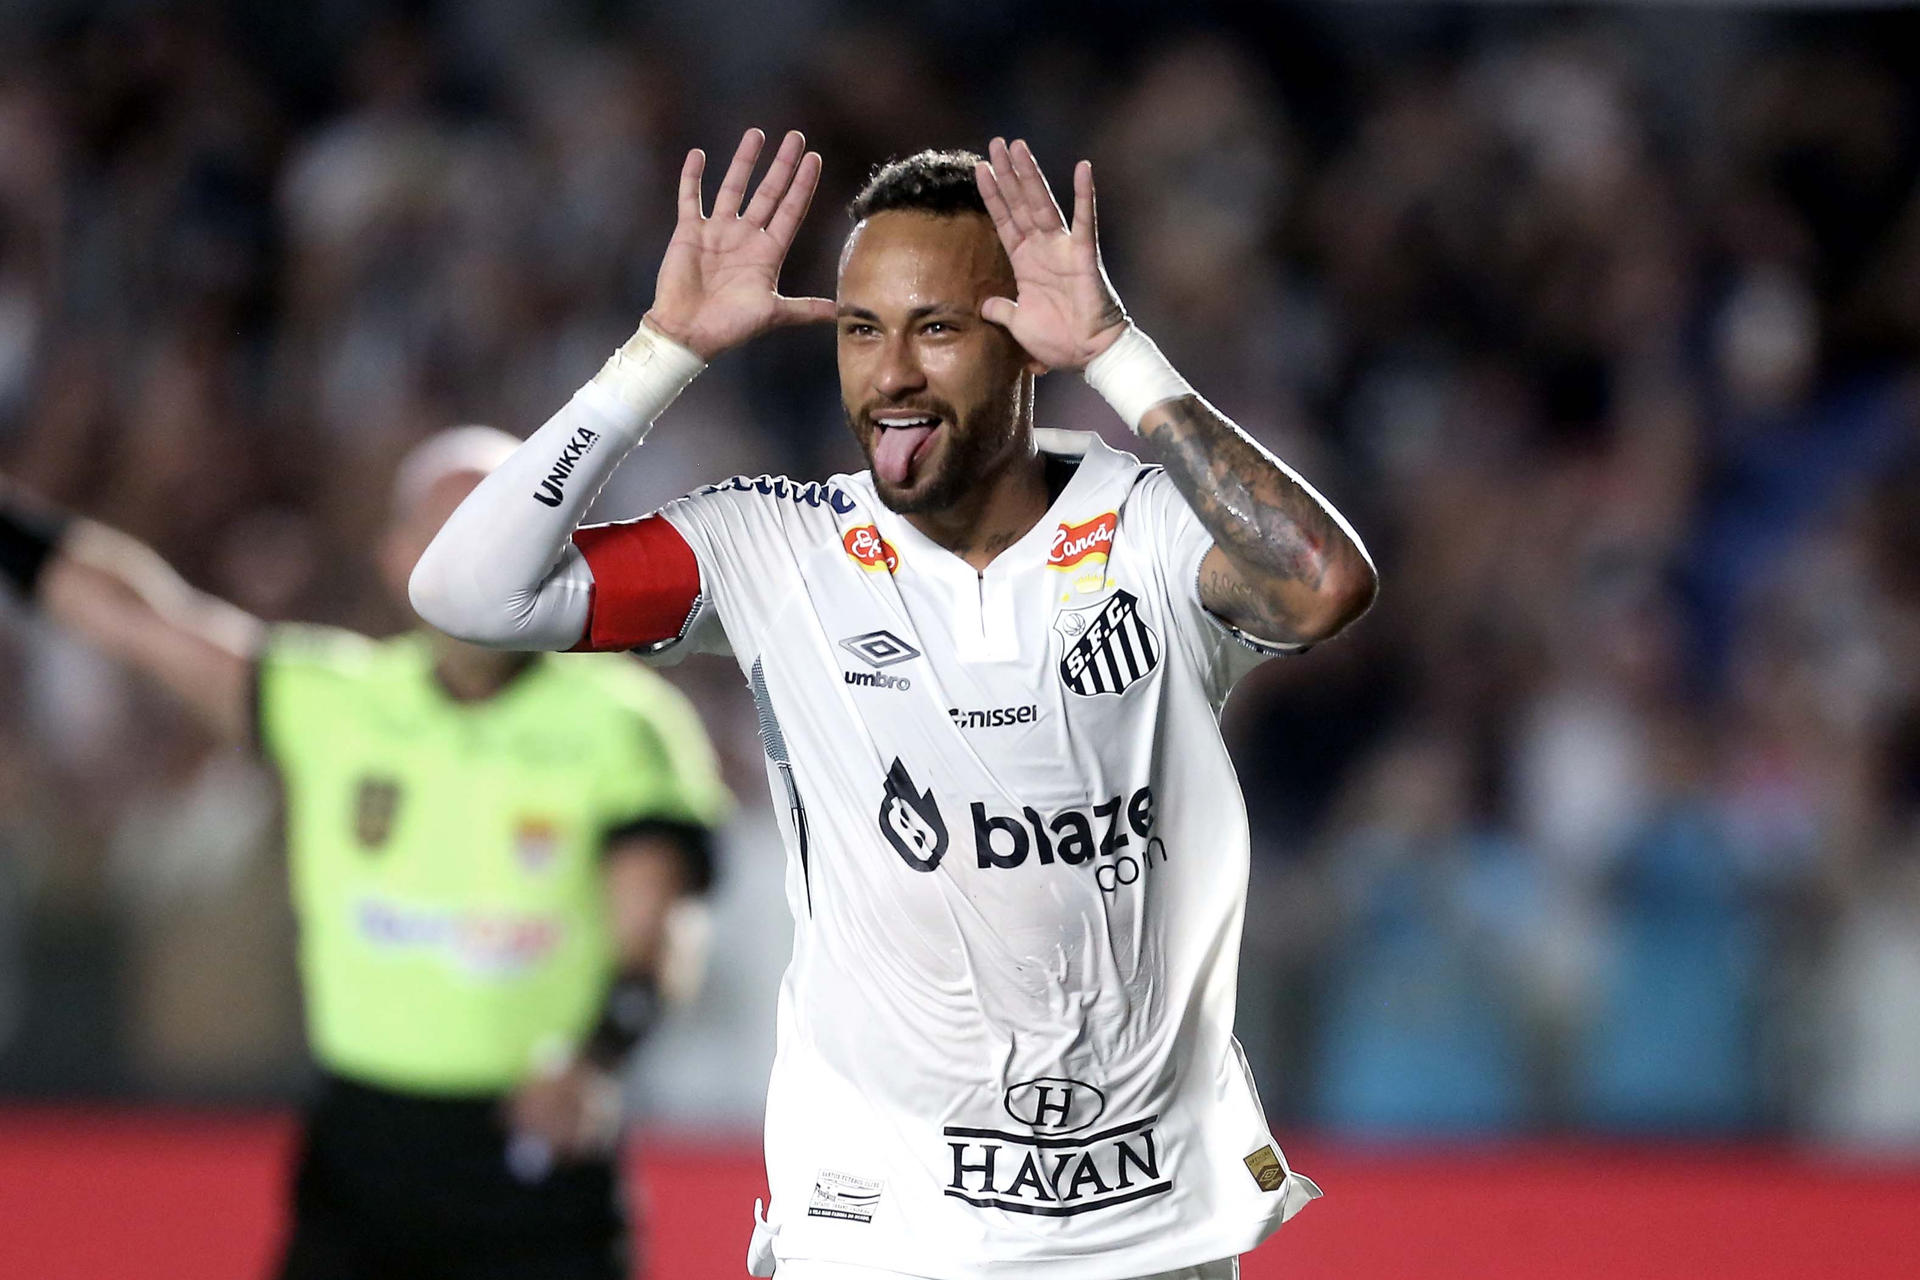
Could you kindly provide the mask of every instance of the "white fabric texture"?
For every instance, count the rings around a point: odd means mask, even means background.
[[[478,645],[519,650],[566,650],[578,643],[587,629],[592,597],[591,571],[570,539],[586,511],[620,461],[640,442],[652,422],[704,366],[696,355],[642,326],[593,379],[494,471],[452,515],[417,564],[409,582],[409,597],[418,615],[447,634]]]
[[[806,485],[771,476],[712,485],[660,511],[691,544],[726,641],[758,698],[770,782],[788,851],[787,895],[796,923],[793,959],[784,978],[765,1132],[771,1207],[751,1246],[755,1275],[829,1262],[944,1280],[1021,1276],[1082,1280],[1154,1275],[1246,1253],[1320,1192],[1279,1154],[1231,1030],[1249,858],[1244,807],[1216,720],[1233,682],[1265,656],[1213,621],[1199,600],[1196,569],[1211,540],[1163,473],[1082,434],[1036,431],[1039,447],[1078,466],[1042,522],[979,573],[880,503],[866,472]]]

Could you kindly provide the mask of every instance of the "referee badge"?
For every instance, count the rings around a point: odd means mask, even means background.
[[[1103,601],[1083,608],[1060,610],[1055,616],[1053,627],[1061,635],[1065,648],[1059,667],[1061,680],[1072,692],[1085,696],[1120,693],[1152,672],[1160,658],[1160,640],[1140,615],[1137,598],[1121,589]]]
[[[560,829],[556,823],[546,818],[528,817],[519,819],[515,827],[514,850],[519,865],[529,874],[538,874],[547,871],[554,863],[560,847]]]
[[[354,831],[361,845],[369,850],[377,850],[386,844],[391,835],[401,796],[400,784],[391,777],[368,775],[361,778],[357,786],[354,811]]]

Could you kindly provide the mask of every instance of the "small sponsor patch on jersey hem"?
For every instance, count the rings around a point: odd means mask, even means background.
[[[871,1222],[880,1200],[884,1185],[881,1181],[862,1178],[834,1170],[822,1169],[817,1174],[807,1213],[811,1217],[821,1217],[863,1223]]]
[[[1286,1171],[1273,1146],[1267,1145],[1245,1157],[1244,1162],[1262,1192],[1273,1192],[1281,1189],[1285,1181]]]

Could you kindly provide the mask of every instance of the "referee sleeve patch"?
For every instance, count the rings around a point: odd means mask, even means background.
[[[683,536],[665,519],[656,515],[634,521],[581,528],[572,536],[591,573],[594,582],[587,630],[578,650],[614,651],[657,646],[680,638],[690,620],[700,594],[700,571],[695,555]]]

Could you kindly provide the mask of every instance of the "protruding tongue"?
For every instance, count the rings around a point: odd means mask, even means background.
[[[873,466],[880,478],[893,485],[903,485],[907,482],[914,454],[921,443],[929,437],[936,428],[932,426],[878,427],[874,443]]]

